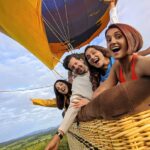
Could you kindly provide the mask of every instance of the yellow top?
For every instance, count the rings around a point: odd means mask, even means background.
[[[32,102],[34,105],[38,105],[48,107],[57,107],[56,103],[56,99],[50,99],[44,100],[46,99],[41,99],[35,98],[37,99],[32,99]]]

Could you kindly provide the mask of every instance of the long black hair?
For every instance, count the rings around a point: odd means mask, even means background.
[[[57,106],[59,109],[63,109],[65,106],[65,109],[67,109],[69,105],[70,99],[71,94],[72,94],[71,90],[72,86],[72,84],[65,80],[57,80],[54,84],[54,91],[56,96],[56,100]],[[59,83],[57,82],[61,82],[67,85],[68,89],[68,93],[67,94],[63,94],[58,91],[56,87],[56,83]]]
[[[86,47],[84,53],[85,60],[88,66],[90,73],[90,79],[92,83],[93,87],[93,91],[95,91],[100,84],[100,74],[104,74],[105,73],[104,70],[100,69],[102,68],[97,68],[91,65],[88,61],[86,57],[86,51],[90,48],[94,48],[96,50],[101,52],[104,56],[105,57],[111,58],[110,57],[110,52],[105,48],[101,46],[95,45],[90,45]]]
[[[89,48],[93,48],[98,51],[102,53],[104,57],[106,57],[110,58],[111,56],[109,51],[105,48],[101,46],[95,45],[90,45],[86,47],[84,52],[84,56],[90,70],[91,71],[93,71],[91,72],[102,70],[99,68],[97,68],[91,65],[88,61],[86,57],[86,52]]]

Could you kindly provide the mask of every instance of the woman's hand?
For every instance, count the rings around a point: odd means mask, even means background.
[[[46,150],[58,150],[58,147],[60,140],[59,136],[57,135],[58,134],[54,135],[53,139],[49,142],[45,149]]]
[[[89,102],[89,100],[84,98],[81,98],[77,100],[73,100],[72,104],[73,102],[73,107],[78,108],[80,108],[88,104]]]

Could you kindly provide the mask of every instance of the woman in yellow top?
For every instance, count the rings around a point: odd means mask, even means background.
[[[71,91],[72,85],[72,84],[67,81],[63,80],[57,80],[54,84],[54,90],[56,97],[56,99],[47,100],[39,99],[32,99],[32,103],[35,105],[45,106],[48,107],[58,107],[56,108],[61,109],[65,108],[65,111],[68,107],[70,102],[70,97],[72,93]]]

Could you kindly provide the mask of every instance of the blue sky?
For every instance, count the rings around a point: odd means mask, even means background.
[[[61,113],[58,109],[41,107],[32,105],[30,98],[50,98],[54,97],[53,86],[39,90],[29,91],[8,93],[0,92],[0,127],[1,131],[0,138],[0,143],[7,140],[22,136],[29,133],[37,130],[44,129],[56,126],[60,124],[62,118]],[[0,91],[3,90],[27,89],[31,88],[40,87],[51,85],[60,77],[52,72],[22,46],[13,40],[1,33],[0,34]],[[144,48],[150,47],[150,35],[149,31],[150,23],[150,19],[149,0],[119,0],[117,7],[118,11],[118,15],[120,22],[127,23],[133,26],[140,31],[143,36],[144,40]],[[90,44],[95,44],[104,46],[106,45],[103,32],[99,37],[95,38]],[[63,68],[61,64],[58,64],[55,69],[66,78],[67,72]],[[80,51],[84,51],[82,47]]]

